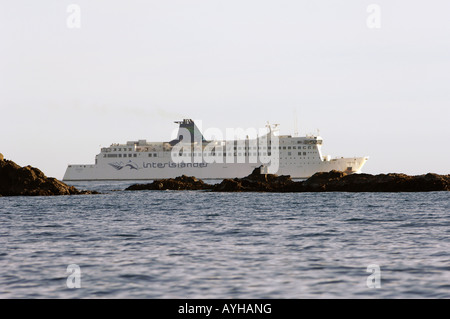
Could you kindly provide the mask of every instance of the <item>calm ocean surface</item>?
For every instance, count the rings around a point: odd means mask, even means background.
[[[290,298],[450,298],[450,192],[414,193],[215,193],[196,191],[120,191],[132,183],[77,183],[77,188],[104,191],[101,195],[49,197],[0,197],[0,298]],[[73,264],[80,266],[80,288],[68,289],[67,280],[71,275],[67,267]],[[376,278],[380,279],[381,288],[370,288]],[[377,265],[380,271],[368,269],[368,265]]]

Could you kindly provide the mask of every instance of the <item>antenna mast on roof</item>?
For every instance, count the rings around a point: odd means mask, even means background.
[[[294,111],[294,137],[298,137],[299,135],[298,128],[297,113],[295,108]]]

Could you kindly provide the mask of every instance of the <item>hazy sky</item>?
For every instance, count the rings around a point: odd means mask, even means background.
[[[130,0],[39,0],[0,0],[0,152],[20,165],[30,165],[40,168],[46,175],[62,178],[68,164],[91,164],[102,146],[134,140],[168,141],[176,127],[173,121],[188,118],[202,120],[203,128],[216,127],[225,131],[226,127],[261,128],[268,122],[280,124],[282,134],[293,134],[296,116],[300,135],[319,130],[324,140],[323,152],[332,156],[370,156],[363,172],[372,173],[404,172],[408,174],[449,173],[450,101],[450,0],[413,1],[409,0],[366,1],[362,0],[228,0],[224,1],[206,0]],[[80,10],[79,21],[69,8],[69,4],[76,4]],[[368,9],[372,3],[380,10],[380,16]],[[374,20],[381,28],[374,28]]]

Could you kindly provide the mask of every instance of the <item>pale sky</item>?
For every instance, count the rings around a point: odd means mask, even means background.
[[[61,179],[68,164],[92,164],[101,147],[132,140],[169,141],[176,126],[173,121],[189,118],[202,120],[203,128],[261,128],[268,122],[280,124],[281,134],[293,134],[296,117],[300,135],[319,131],[324,140],[323,153],[333,157],[370,156],[362,171],[373,174],[394,172],[412,174],[434,173],[448,174],[450,159],[449,139],[450,135],[450,0],[385,0],[381,1],[337,0],[184,0],[131,1],[101,0],[0,0],[0,153],[19,164],[39,167],[46,175]],[[80,28],[69,28],[67,19],[74,13],[66,10],[71,3],[80,7]],[[370,4],[376,4],[380,11],[378,28],[369,28],[367,21],[373,21],[373,11],[366,12]]]

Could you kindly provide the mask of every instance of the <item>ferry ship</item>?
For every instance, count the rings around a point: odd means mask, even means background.
[[[368,157],[332,158],[328,155],[322,155],[323,139],[317,135],[307,135],[303,137],[287,135],[279,135],[278,125],[266,124],[266,133],[253,138],[207,141],[202,134],[192,119],[185,119],[174,123],[179,124],[177,138],[166,142],[149,142],[145,140],[129,141],[125,144],[112,144],[108,147],[103,147],[100,152],[95,158],[95,164],[69,165],[62,180],[67,181],[135,180],[151,180],[167,178],[174,178],[182,175],[193,176],[202,179],[210,179],[239,178],[247,176],[257,167],[263,167],[262,173],[268,173],[280,175],[289,175],[293,178],[307,178],[318,172],[325,172],[333,170],[344,171],[348,173],[359,173]]]

